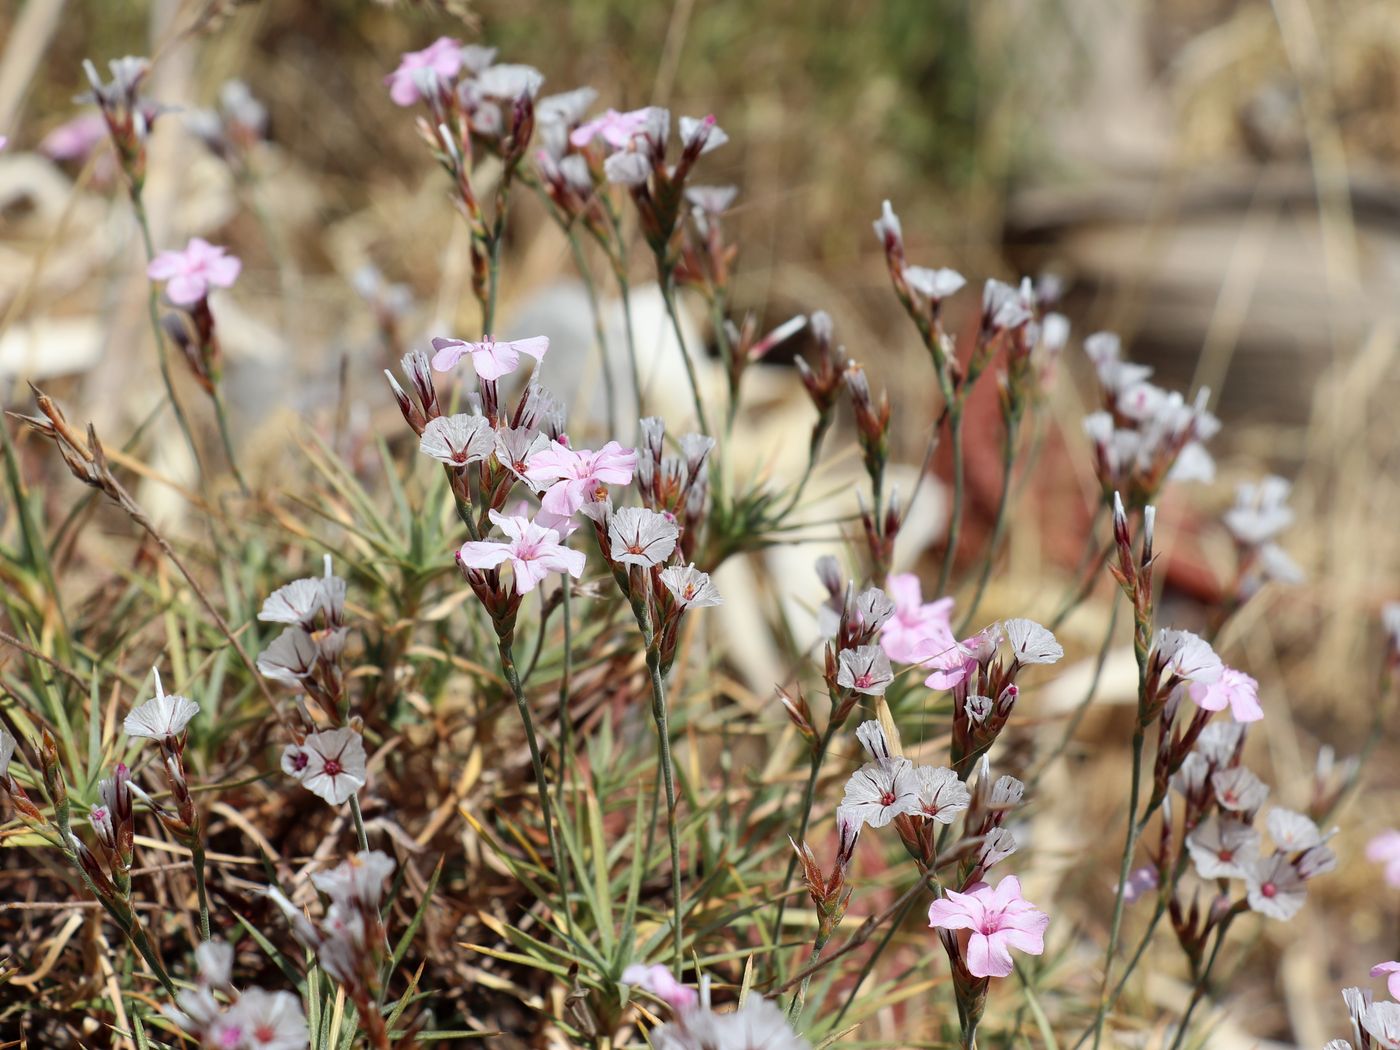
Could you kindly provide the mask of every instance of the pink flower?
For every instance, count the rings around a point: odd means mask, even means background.
[[[967,642],[960,643],[955,640],[950,632],[926,636],[923,640],[923,648],[918,654],[921,658],[917,661],[920,665],[933,669],[924,682],[927,687],[937,690],[951,689],[965,680],[977,668],[977,662],[970,651]]]
[[[1383,974],[1389,974],[1387,981],[1388,992],[1393,999],[1400,1000],[1400,961],[1387,961],[1375,965],[1370,972],[1370,976],[1377,977]]]
[[[600,487],[608,485],[625,485],[631,482],[637,463],[637,452],[632,449],[624,449],[617,441],[610,441],[597,451],[571,449],[557,442],[551,443],[529,458],[525,475],[528,481],[539,483],[550,483],[542,499],[542,509],[556,515],[569,516],[577,512],[584,503],[595,501]]]
[[[1366,854],[1369,860],[1384,865],[1384,876],[1387,883],[1393,887],[1400,888],[1400,830],[1388,830],[1372,838],[1368,844]]]
[[[666,1003],[676,1014],[685,1013],[698,1006],[699,998],[697,991],[682,984],[673,977],[666,966],[634,964],[626,968],[621,977],[622,983],[642,988]]]
[[[1039,956],[1044,950],[1043,935],[1049,921],[1048,916],[1022,898],[1019,878],[1007,875],[995,889],[986,883],[978,883],[965,893],[949,890],[945,897],[934,901],[929,908],[930,927],[951,930],[971,930],[965,950],[967,969],[975,977],[1006,977],[1014,970],[1010,948]]]
[[[903,663],[917,663],[921,654],[927,651],[926,638],[930,636],[952,638],[950,616],[954,602],[950,596],[931,603],[923,603],[919,578],[914,573],[892,575],[887,579],[886,592],[895,601],[896,612],[885,624],[880,635],[880,644],[892,661]]]
[[[601,137],[611,148],[620,149],[627,146],[635,135],[642,133],[648,123],[649,107],[624,113],[609,109],[602,115],[580,125],[569,136],[571,144],[580,149],[584,148],[597,137]]]
[[[429,70],[438,77],[446,80],[454,77],[460,72],[462,65],[462,47],[459,41],[444,36],[439,38],[423,50],[403,53],[399,65],[394,72],[385,77],[385,83],[389,86],[391,99],[398,105],[404,107],[410,106],[421,100],[415,75],[417,70]]]
[[[149,279],[167,282],[166,293],[171,301],[180,306],[193,306],[207,297],[211,288],[232,286],[241,271],[241,262],[236,256],[228,255],[225,248],[210,244],[201,238],[195,237],[190,239],[184,251],[163,251],[148,264],[147,272]]]
[[[1220,677],[1213,682],[1193,682],[1189,688],[1192,699],[1201,709],[1212,711],[1222,711],[1228,706],[1235,721],[1243,723],[1263,719],[1263,710],[1258,700],[1258,683],[1253,677],[1232,668],[1225,667]]]
[[[41,141],[38,150],[54,160],[65,161],[85,159],[108,135],[105,119],[97,112],[85,112],[52,129]]]
[[[566,572],[577,579],[582,575],[586,560],[584,552],[569,549],[561,543],[559,533],[521,516],[507,517],[493,510],[489,517],[508,537],[507,541],[469,541],[463,544],[457,554],[458,563],[471,568],[493,568],[509,560],[513,568],[516,591],[521,594],[528,593],[551,572]]]
[[[494,381],[514,371],[517,367],[522,353],[540,361],[550,347],[548,337],[540,336],[511,341],[497,341],[486,335],[480,343],[440,337],[432,340],[433,348],[437,351],[432,360],[432,367],[439,372],[450,371],[464,356],[470,356],[476,373],[481,380]]]

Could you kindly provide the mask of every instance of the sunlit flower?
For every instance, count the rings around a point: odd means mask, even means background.
[[[1199,875],[1204,879],[1234,878],[1239,879],[1245,878],[1251,866],[1258,858],[1259,837],[1257,832],[1244,822],[1211,814],[1186,837],[1186,845]]]
[[[427,421],[420,443],[420,451],[434,459],[450,466],[462,466],[489,456],[494,449],[495,433],[488,420],[481,416],[462,413],[449,416],[440,416]]]
[[[642,132],[646,125],[648,114],[648,108],[623,113],[610,109],[601,115],[580,125],[570,134],[569,139],[574,146],[581,149],[586,147],[596,138],[600,138],[614,150],[626,147],[634,136]]]
[[[1205,640],[1190,631],[1163,629],[1157,633],[1154,650],[1157,662],[1172,678],[1201,684],[1209,684],[1217,681],[1225,670],[1219,657]]]
[[[586,565],[586,555],[581,551],[573,550],[563,545],[559,533],[523,516],[505,516],[492,509],[488,516],[507,536],[506,541],[486,540],[465,542],[458,551],[457,558],[461,565],[471,568],[492,568],[509,561],[514,572],[514,585],[518,594],[528,593],[551,572],[567,573],[575,578],[581,577]]]
[[[415,104],[420,99],[418,70],[428,70],[443,80],[450,80],[458,75],[462,67],[463,52],[461,43],[444,35],[420,51],[404,53],[396,70],[385,77],[385,84],[389,86],[391,99],[398,105],[405,107]]]
[[[1325,841],[1325,837],[1313,819],[1305,814],[1275,806],[1267,815],[1266,824],[1269,834],[1277,849],[1291,854],[1309,850],[1320,845]]]
[[[608,521],[608,532],[612,559],[619,563],[647,567],[663,563],[675,548],[679,535],[679,528],[668,516],[642,508],[622,508],[614,513]]]
[[[1366,1007],[1361,1016],[1361,1023],[1366,1032],[1376,1041],[1376,1045],[1387,1050],[1397,1050],[1400,1046],[1400,1003],[1380,1001],[1372,1003]]]
[[[1211,782],[1218,803],[1223,809],[1253,814],[1262,806],[1269,793],[1268,786],[1247,768],[1240,766],[1233,768],[1219,770],[1212,775]]]
[[[596,502],[599,496],[606,497],[606,485],[629,485],[636,469],[638,455],[634,449],[624,449],[617,441],[610,441],[597,451],[572,449],[557,442],[551,442],[533,454],[527,462],[525,474],[527,480],[545,492],[540,503],[550,513],[566,516],[574,514],[587,502]]]
[[[737,1010],[724,1013],[713,1012],[706,1005],[683,1014],[677,1021],[660,1026],[649,1035],[654,1050],[781,1050],[811,1050],[811,1043],[793,1032],[782,1010],[774,1003],[751,993]]]
[[[1268,857],[1256,860],[1246,871],[1247,900],[1252,910],[1283,921],[1291,919],[1303,906],[1306,896],[1305,882],[1284,854],[1275,854]]]
[[[986,883],[978,883],[966,892],[950,891],[929,906],[929,925],[934,928],[971,931],[966,948],[966,965],[971,975],[981,978],[1008,976],[1013,971],[1012,948],[1036,956],[1044,952],[1044,933],[1050,918],[1023,898],[1019,878],[1007,875],[995,888]]]
[[[886,592],[895,604],[895,613],[881,628],[880,643],[891,660],[902,663],[916,663],[927,649],[926,640],[931,637],[952,639],[950,616],[955,601],[949,596],[930,603],[923,603],[919,578],[910,573],[890,576],[886,581]]]
[[[952,295],[965,286],[966,280],[961,274],[954,270],[946,268],[929,268],[918,266],[906,266],[903,270],[903,276],[907,285],[916,292],[932,302],[939,302]]]
[[[332,870],[313,874],[312,883],[335,904],[361,911],[377,911],[381,903],[386,884],[396,867],[395,861],[380,850],[365,850],[352,855]]]
[[[435,352],[431,365],[437,372],[448,372],[464,357],[470,357],[474,370],[479,378],[486,381],[494,381],[517,370],[522,353],[538,361],[542,360],[549,348],[549,337],[539,336],[500,342],[486,335],[481,342],[469,342],[450,338],[438,337],[431,340]]]
[[[651,172],[651,163],[642,153],[627,151],[612,154],[604,161],[604,173],[608,183],[630,187],[636,187],[645,184]]]
[[[303,1050],[309,1045],[309,1034],[299,997],[287,991],[270,992],[254,987],[244,991],[222,1020],[223,1032],[230,1033],[236,1027],[242,1038],[237,1042],[228,1042],[228,1035],[221,1035],[207,1045],[221,1047],[235,1047],[239,1050]]]
[[[957,813],[967,809],[971,798],[970,792],[952,769],[945,767],[919,766],[914,771],[921,815],[943,824],[951,824]]]
[[[226,288],[232,286],[241,271],[241,261],[235,256],[229,255],[225,248],[212,245],[201,238],[193,237],[182,251],[165,251],[158,254],[147,266],[147,275],[151,280],[166,281],[166,294],[173,303],[182,306],[193,306],[206,298],[212,288]]]
[[[900,814],[913,814],[921,811],[919,784],[909,760],[903,757],[867,763],[854,773],[848,781],[840,808],[848,817],[873,828],[883,827]]]
[[[303,787],[322,798],[331,805],[341,805],[366,784],[366,754],[361,734],[349,728],[338,728],[308,734],[302,746],[308,760],[299,777]]]
[[[186,697],[176,694],[168,695],[164,694],[158,669],[153,668],[156,696],[133,709],[125,718],[124,729],[129,737],[159,740],[177,737],[185,730],[191,720],[200,710],[198,703]]]
[[[661,571],[660,580],[681,607],[688,608],[717,606],[723,603],[723,599],[708,573],[701,572],[691,564],[684,567],[676,565],[671,566]]]
[[[889,658],[880,647],[871,645],[841,651],[838,661],[837,685],[867,695],[882,695],[893,680],[893,675]]]
[[[1237,487],[1235,505],[1224,514],[1224,524],[1239,543],[1246,546],[1258,546],[1274,539],[1292,524],[1295,516],[1287,504],[1292,485],[1281,477],[1270,475],[1258,483],[1244,483]]]
[[[684,150],[690,151],[698,150],[701,155],[708,153],[728,142],[728,136],[717,124],[714,115],[708,115],[702,118],[682,116],[679,121],[679,130]]]
[[[1250,676],[1231,667],[1223,667],[1220,677],[1212,682],[1193,682],[1189,687],[1190,695],[1197,706],[1205,710],[1216,711],[1224,710],[1228,706],[1235,721],[1240,723],[1256,721],[1263,718],[1263,710],[1258,700],[1258,682]]]
[[[320,649],[309,633],[298,624],[288,627],[262,651],[256,662],[257,669],[265,677],[295,686],[313,673],[320,657]]]
[[[1378,964],[1371,969],[1370,974],[1373,978],[1388,974],[1387,983],[1388,992],[1393,999],[1400,1000],[1400,961],[1386,961]]]
[[[491,66],[478,75],[476,85],[482,94],[507,101],[525,98],[534,99],[544,82],[544,76],[539,70],[531,66],[515,63],[504,63]]]
[[[1064,651],[1050,630],[1031,620],[1018,618],[1004,621],[1002,627],[1015,659],[1019,664],[1052,664],[1063,658]]]

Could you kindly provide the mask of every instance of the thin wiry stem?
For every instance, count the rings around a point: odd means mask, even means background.
[[[957,632],[957,636],[963,636],[972,622],[979,607],[992,572],[1006,527],[1006,517],[1012,485],[1019,423],[1019,417],[1013,415],[1008,421],[1003,443],[1002,470],[1003,475],[993,531],[988,543],[985,558],[973,596]]]
[[[835,727],[829,723],[810,759],[810,766],[800,810],[801,818],[796,841],[799,846],[805,841],[809,826],[816,788],[825,756],[835,732]],[[790,857],[787,869],[778,893],[779,901],[771,938],[774,943],[780,943],[782,925],[789,896],[788,889],[795,873],[798,858],[795,850]]]
[[[368,850],[368,843],[367,834],[357,793],[350,795],[350,808],[355,827],[360,851]]]
[[[595,282],[584,254],[582,245],[576,231],[571,224],[565,228],[575,266],[585,289],[593,321],[595,341],[598,347],[602,379],[605,393],[607,422],[610,434],[619,434],[615,389],[605,325]]]
[[[690,350],[686,342],[678,311],[675,294],[674,275],[664,271],[660,284],[664,301],[683,360],[687,377],[691,390],[698,423],[703,434],[710,435],[711,432],[704,406],[697,374]]]
[[[953,501],[944,556],[935,593],[944,594],[952,571],[960,536],[965,484],[963,456],[962,412],[961,403],[955,402],[950,415],[949,423],[954,472],[953,485]]]
[[[191,844],[192,864],[195,881],[198,904],[200,932],[203,941],[209,941],[211,936],[206,878],[206,858],[202,840],[197,835],[192,838]]]
[[[1178,1050],[1189,1028],[1189,1022],[1196,1008],[1205,997],[1210,975],[1214,967],[1229,927],[1236,913],[1228,912],[1216,928],[1213,946],[1205,965],[1194,983],[1192,995],[1187,1008],[1178,1026],[1176,1034],[1169,1050]]]

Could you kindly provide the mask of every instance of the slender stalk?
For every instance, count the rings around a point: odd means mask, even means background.
[[[360,851],[368,850],[367,834],[357,793],[351,795],[350,802],[351,812],[355,826]]]
[[[1019,426],[1019,417],[1013,415],[1008,421],[1006,432],[1004,436],[1002,464],[1003,475],[993,531],[989,540],[985,558],[974,593],[957,633],[959,637],[963,636],[972,622],[985,592],[1004,535],[1009,498],[1012,488],[1012,477]]]
[[[796,840],[799,845],[806,840],[816,788],[824,758],[835,732],[835,727],[829,723],[819,742],[817,749],[812,753],[808,777],[804,791],[801,809],[801,819]],[[795,872],[798,857],[795,850],[790,857],[787,870],[778,892],[779,901],[771,939],[775,944],[780,942],[782,925],[788,898],[788,890]]]
[[[1228,929],[1236,913],[1231,910],[1221,921],[1216,929],[1213,947],[1205,965],[1196,979],[1188,1006],[1178,1026],[1176,1035],[1169,1050],[1178,1050],[1188,1030],[1190,1020],[1196,1008],[1205,996],[1210,975],[1218,956]]]
[[[660,283],[665,304],[682,357],[692,394],[698,422],[702,433],[708,436],[711,432],[703,403],[698,378],[690,351],[686,343],[679,316],[675,295],[674,278],[671,273],[664,273]]]
[[[505,225],[505,216],[504,199],[499,206],[494,230],[488,252],[488,286],[487,299],[483,306],[483,336],[490,336],[494,328],[499,280],[500,255]]]
[[[935,593],[944,594],[952,571],[960,535],[965,484],[963,456],[962,405],[960,401],[954,400],[949,416],[949,423],[954,472],[953,483],[953,501],[944,556]]]
[[[616,396],[612,373],[610,356],[604,323],[595,281],[589,268],[576,230],[570,225],[565,228],[576,269],[584,285],[594,326],[594,333],[599,352],[602,379],[605,393],[607,421],[610,434],[618,434]]]
[[[561,745],[559,749],[559,776],[557,812],[564,814],[567,804],[566,788],[569,770],[572,766],[574,741],[574,730],[572,716],[569,708],[572,672],[571,586],[566,576],[562,581],[563,595],[563,662],[558,699],[561,730]],[[558,871],[561,882],[561,897],[563,906],[566,932],[573,936],[573,925],[571,907],[571,872],[565,856],[558,861]]]
[[[209,942],[211,935],[206,877],[206,858],[203,844],[197,834],[191,842],[192,861],[198,902],[200,932],[202,940]]]
[[[238,465],[227,417],[226,406],[217,382],[211,382],[211,399],[213,403],[221,442],[231,471],[243,495],[250,495],[250,489],[242,474]]]
[[[656,723],[668,812],[668,832],[672,871],[673,915],[676,978],[680,978],[684,961],[682,937],[682,909],[680,857],[676,808],[677,804],[670,741],[668,715],[663,676],[660,667],[660,651],[656,640],[648,638],[647,658],[653,697],[653,715]]]
[[[789,1006],[787,1015],[789,1022],[795,1022],[801,1013],[812,977],[810,972],[803,979]],[[819,962],[823,951],[830,937],[830,930],[824,934],[819,934],[815,941],[808,959],[808,968]]]

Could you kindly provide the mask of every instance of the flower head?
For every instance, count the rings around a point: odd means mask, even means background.
[[[241,1034],[241,1041],[234,1043],[226,1042],[211,1042],[206,1045],[235,1047],[239,1050],[303,1050],[308,1046],[309,1034],[299,997],[288,991],[269,992],[256,987],[245,990],[221,1020],[226,1032],[236,1028]]]
[[[965,892],[949,890],[945,896],[934,901],[929,908],[929,925],[934,928],[971,931],[966,948],[966,965],[972,976],[981,978],[1009,976],[1013,969],[1010,948],[1038,956],[1044,952],[1044,933],[1050,918],[1023,898],[1019,878],[1007,875],[995,888],[986,883],[978,883]]]
[[[450,416],[440,416],[426,422],[420,444],[420,451],[446,465],[457,467],[486,458],[494,450],[495,434],[488,420],[481,416],[463,413]]]
[[[867,645],[851,649],[843,650],[838,659],[837,685],[867,695],[882,695],[893,680],[893,675],[889,658],[879,646]]]
[[[665,1003],[677,1014],[683,1014],[696,1007],[699,1001],[698,992],[676,980],[665,965],[655,965],[634,964],[627,967],[621,975],[622,983],[638,987],[650,993]]]
[[[922,808],[918,782],[909,759],[901,758],[869,762],[863,766],[848,780],[839,812],[854,820],[874,828],[884,827],[898,815],[919,813]]]
[[[1217,801],[1222,809],[1249,814],[1257,812],[1269,795],[1268,786],[1247,768],[1239,766],[1232,768],[1219,770],[1212,775],[1211,782]]]
[[[608,531],[612,560],[622,564],[633,564],[645,567],[661,564],[670,556],[679,537],[679,527],[666,515],[641,508],[628,507],[618,510],[609,518]]]
[[[1244,878],[1258,857],[1259,835],[1246,822],[1211,814],[1186,837],[1186,845],[1199,875],[1204,879]]]
[[[320,647],[309,633],[298,624],[288,627],[262,651],[256,663],[259,672],[265,677],[295,686],[314,672],[321,653]]]
[[[173,303],[180,306],[194,306],[206,298],[212,288],[227,288],[233,285],[241,270],[241,261],[235,256],[229,255],[225,248],[210,244],[201,238],[193,237],[182,251],[165,251],[158,254],[148,265],[147,274],[150,279],[167,282],[166,294]]]
[[[429,71],[437,78],[446,81],[456,77],[462,68],[463,50],[459,41],[443,36],[420,51],[403,53],[398,68],[385,77],[385,84],[389,86],[391,99],[401,107],[413,106],[421,97],[419,86],[423,79],[419,74],[420,70]]]
[[[1005,621],[1002,626],[1016,661],[1021,664],[1052,664],[1063,658],[1064,651],[1050,630],[1031,620],[1018,618]]]
[[[919,578],[913,574],[899,574],[887,578],[886,591],[895,604],[895,611],[881,629],[880,644],[891,660],[901,663],[916,663],[927,650],[926,640],[931,637],[945,639],[952,644],[950,617],[954,602],[949,596],[930,603],[923,603]]]
[[[179,736],[200,709],[198,703],[178,694],[164,695],[158,669],[153,668],[156,696],[134,708],[126,717],[123,727],[129,737],[162,740]]]
[[[301,749],[306,758],[298,777],[303,787],[322,798],[331,805],[341,805],[366,784],[366,753],[361,735],[349,727],[310,733],[305,739]]]
[[[1154,650],[1158,665],[1174,679],[1201,684],[1215,683],[1221,676],[1224,668],[1219,657],[1205,640],[1189,631],[1162,629],[1157,634]]]
[[[1306,887],[1303,879],[1285,854],[1276,854],[1255,861],[1247,868],[1245,876],[1249,906],[1252,910],[1282,921],[1290,920],[1301,908],[1306,899]]]
[[[921,812],[923,816],[943,824],[951,824],[957,813],[968,808],[971,798],[970,792],[952,769],[945,767],[919,766],[914,771]]]
[[[1255,547],[1274,539],[1292,524],[1295,515],[1286,503],[1291,492],[1291,484],[1283,478],[1271,475],[1256,483],[1244,483],[1237,488],[1235,505],[1224,514],[1224,524],[1240,545]]]
[[[355,854],[330,871],[312,874],[312,883],[335,903],[344,908],[363,911],[378,911],[386,884],[396,866],[392,858],[379,850],[365,850]]]
[[[698,570],[691,564],[684,567],[674,565],[662,570],[659,579],[672,595],[678,605],[685,609],[701,607],[717,606],[723,603],[722,597],[708,574]]]
[[[1223,667],[1220,677],[1213,682],[1192,682],[1189,687],[1190,696],[1201,709],[1211,711],[1220,711],[1228,707],[1235,721],[1240,723],[1256,721],[1263,717],[1263,710],[1258,701],[1258,683],[1253,677],[1232,668]]]
[[[532,357],[537,361],[542,360],[549,348],[549,337],[540,336],[508,341],[498,341],[486,335],[480,343],[441,337],[432,339],[432,346],[436,352],[432,359],[432,367],[439,372],[447,372],[456,366],[463,357],[470,357],[474,370],[479,378],[486,381],[494,381],[515,371],[522,354]]]
[[[578,126],[569,136],[570,143],[581,150],[600,137],[606,145],[615,150],[624,148],[629,145],[633,137],[643,132],[647,124],[649,109],[645,108],[623,113],[610,108],[603,114]]]
[[[793,1031],[786,1019],[784,1012],[774,1003],[752,993],[738,1009],[724,1013],[713,1012],[707,1003],[683,1014],[674,1022],[660,1026],[651,1033],[651,1044],[657,1050],[800,1050],[811,1050],[811,1044]]]
[[[586,563],[585,553],[564,546],[558,531],[521,516],[505,516],[492,509],[489,513],[490,519],[508,536],[505,541],[484,540],[465,542],[457,553],[458,563],[469,568],[493,568],[509,560],[514,573],[514,585],[517,593],[528,593],[551,572],[567,573],[575,578],[582,576]]]
[[[544,491],[541,507],[554,514],[568,516],[574,514],[587,502],[597,502],[607,497],[607,485],[626,485],[630,483],[637,466],[637,452],[632,449],[624,449],[617,441],[610,441],[597,451],[572,449],[557,442],[551,442],[532,455],[526,465],[525,478]]]
[[[932,302],[937,303],[952,295],[965,286],[966,280],[961,274],[954,270],[946,268],[935,269],[918,266],[906,266],[903,270],[903,276],[908,287]]]
[[[1387,830],[1375,836],[1367,843],[1366,854],[1368,860],[1383,865],[1385,881],[1393,887],[1400,888],[1400,830]]]
[[[1393,999],[1400,1000],[1400,961],[1387,961],[1375,965],[1370,972],[1371,977],[1377,977],[1388,974],[1387,983],[1388,992]]]

